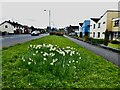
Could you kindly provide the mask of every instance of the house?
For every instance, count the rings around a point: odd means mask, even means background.
[[[10,20],[8,21],[4,21],[4,22],[0,24],[0,30],[1,32],[5,32],[9,34],[17,33],[16,34],[22,33],[22,31],[24,27],[20,24],[19,25],[16,21],[16,24],[15,22],[11,22]]]
[[[79,30],[79,26],[73,26],[69,25],[71,26],[66,27],[66,30],[68,34],[72,33],[76,33],[76,35]]]
[[[120,11],[112,10],[108,10],[99,18],[91,18],[90,23],[90,37],[98,39],[104,39],[105,37],[105,32],[107,29],[110,33],[109,38],[111,41],[113,39],[114,31],[112,28],[113,28],[112,25],[114,23],[113,20],[114,22],[113,18],[118,18],[118,15]],[[119,31],[119,30],[120,29],[116,30]]]
[[[80,35],[79,35],[82,39],[82,27],[83,23],[79,23],[79,27]]]
[[[99,37],[104,38],[104,34],[98,34],[101,32],[106,32],[103,30],[104,31],[99,31],[98,27],[97,29],[97,24],[100,19],[101,18],[89,18],[91,19],[90,22],[90,37],[95,38],[101,38]],[[103,27],[105,27],[105,24],[103,24]],[[100,35],[101,35],[101,36],[100,37]]]
[[[24,25],[24,28],[22,33],[26,34],[30,34],[32,31],[32,29],[26,25]]]
[[[80,29],[82,36],[82,37],[87,36],[89,36],[90,32],[90,20],[84,20],[83,24],[79,24],[81,25],[81,31]]]
[[[13,21],[12,23],[9,19],[9,21],[4,21],[4,22],[0,24],[0,32],[4,33],[13,34],[18,34],[27,33],[31,33],[30,30],[31,30],[28,26],[24,26],[18,23]]]

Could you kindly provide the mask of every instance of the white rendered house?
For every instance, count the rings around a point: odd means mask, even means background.
[[[25,25],[22,25],[16,22],[11,22],[10,20],[8,21],[4,21],[4,22],[0,24],[0,32],[5,32],[9,34],[15,34],[13,33],[17,34],[20,34],[25,33],[26,34],[31,33],[31,28]]]
[[[112,32],[113,34],[112,26],[112,22],[113,18],[118,18],[118,15],[120,11],[112,10],[108,10],[99,18],[91,18],[90,25],[90,37],[98,39],[104,39],[105,37],[105,32],[107,29],[110,33],[109,38],[111,41],[113,39],[113,35]]]
[[[7,21],[6,21],[0,24],[0,30],[1,32],[14,33],[14,26]]]

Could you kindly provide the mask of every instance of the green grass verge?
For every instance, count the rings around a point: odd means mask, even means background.
[[[108,46],[113,48],[120,49],[120,44],[115,44],[109,43]]]
[[[118,70],[119,72],[120,68],[110,62],[86,49],[78,45],[64,37],[56,36],[47,36],[42,38],[34,40],[21,44],[13,46],[14,47],[4,48],[2,51],[2,82],[3,88],[119,88],[120,86],[120,80],[118,74]],[[56,59],[57,57],[59,59],[57,63],[56,64],[51,66],[50,64],[53,58],[49,57],[45,58],[50,60],[46,61],[45,65],[43,65],[43,59],[44,57],[40,54],[41,50],[44,52],[50,53],[49,49],[45,48],[39,49],[29,49],[27,48],[31,45],[39,45],[41,44],[51,44],[62,50],[64,47],[64,49],[69,46],[75,48],[76,52],[79,52],[80,54],[81,59],[78,59],[79,55],[74,55],[72,56],[68,55],[62,56],[53,51],[56,55]],[[71,59],[72,62],[74,60],[80,62],[77,64],[73,63],[68,67],[67,65]],[[29,66],[28,62],[29,64],[29,58],[35,59],[33,60],[38,63],[35,64],[31,63]],[[32,56],[36,51],[37,50],[38,50],[38,54],[34,57]],[[64,60],[65,62],[65,68],[62,68],[62,64]],[[24,63],[23,60],[23,56],[24,57],[26,61]],[[74,70],[73,66],[77,66]]]

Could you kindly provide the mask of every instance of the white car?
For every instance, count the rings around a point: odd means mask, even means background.
[[[31,34],[31,36],[39,36],[39,31],[33,31]]]

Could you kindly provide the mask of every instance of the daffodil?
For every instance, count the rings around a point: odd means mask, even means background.
[[[46,61],[48,59],[44,58],[42,59]]]
[[[33,53],[33,57],[34,56],[37,54]]]
[[[30,57],[29,60],[32,60]]]
[[[75,68],[76,70],[76,66],[72,66]]]
[[[71,61],[68,62],[71,63]]]
[[[78,61],[75,62],[78,63]]]
[[[81,59],[81,57],[78,58]]]
[[[71,61],[74,62],[75,62],[75,60]]]
[[[36,51],[36,55],[38,52],[39,51]]]
[[[28,65],[32,64],[30,63],[32,62],[28,62]]]
[[[51,64],[50,62],[50,65],[54,65],[53,61]]]

